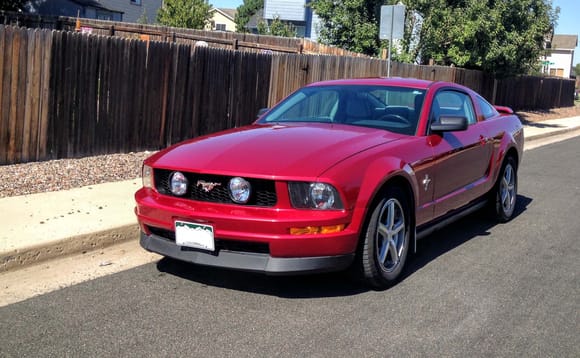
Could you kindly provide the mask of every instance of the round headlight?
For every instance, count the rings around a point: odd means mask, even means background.
[[[314,207],[318,209],[328,209],[333,207],[335,201],[333,188],[329,185],[324,183],[310,183],[310,197],[312,201]]]
[[[171,192],[176,196],[180,196],[184,195],[187,191],[188,182],[186,177],[180,172],[175,172],[171,174],[170,179]]]
[[[229,182],[229,186],[230,196],[232,200],[236,203],[242,204],[247,203],[250,197],[251,187],[250,183],[246,180],[240,177],[234,177]]]

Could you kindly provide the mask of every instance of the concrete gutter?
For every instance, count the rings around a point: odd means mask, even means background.
[[[125,241],[137,240],[139,231],[134,211],[134,192],[142,185],[139,178],[125,181],[95,185],[69,190],[4,198],[0,199],[0,254],[0,272],[11,270],[58,257],[102,248]],[[525,143],[578,130],[580,133],[580,116],[534,123],[524,126]]]

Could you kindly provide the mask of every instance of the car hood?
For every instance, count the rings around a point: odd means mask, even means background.
[[[308,123],[308,124],[260,125],[256,124],[210,135],[180,143],[156,154],[148,160],[147,164],[168,169],[228,175],[250,176],[267,178],[302,177],[316,177],[335,164],[355,154],[375,146],[385,144],[402,137],[401,135],[388,132],[383,130],[345,125]]]

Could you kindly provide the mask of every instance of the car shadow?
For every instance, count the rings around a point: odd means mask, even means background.
[[[269,276],[259,273],[246,272],[201,266],[169,258],[163,258],[157,264],[158,270],[202,285],[293,299],[304,298],[339,297],[355,295],[372,290],[369,287],[351,278],[344,272],[303,275],[283,276]],[[417,253],[411,256],[401,279],[402,281],[442,255],[458,247],[476,237],[489,235],[489,229],[497,225],[494,220],[480,217],[482,212],[478,211],[438,231],[419,241]],[[515,209],[514,218],[524,213],[533,199],[518,194],[517,205]]]
[[[355,295],[369,290],[366,286],[348,278],[344,272],[339,272],[304,275],[280,276],[269,276],[264,274],[231,270],[196,265],[169,258],[164,258],[157,263],[158,270],[176,276],[204,285],[260,294],[270,295],[285,298],[308,298],[331,297],[341,297]]]
[[[473,239],[479,237],[488,236],[491,228],[501,224],[483,212],[478,211],[424,238],[417,243],[417,252],[413,255],[408,263],[402,278],[403,280],[422,268],[439,257]],[[512,221],[526,211],[533,199],[522,195],[518,195],[516,204]]]

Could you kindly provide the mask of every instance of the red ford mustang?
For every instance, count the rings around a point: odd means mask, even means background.
[[[186,141],[159,152],[147,159],[143,166],[143,187],[135,195],[136,211],[142,232],[140,242],[145,249],[181,260],[199,264],[275,274],[286,274],[341,270],[351,267],[370,285],[377,288],[387,287],[397,281],[416,240],[462,216],[487,206],[502,223],[513,217],[517,194],[517,170],[521,159],[524,139],[521,123],[509,108],[493,106],[472,90],[456,84],[407,79],[354,79],[314,83],[298,90],[261,116],[254,124]]]

